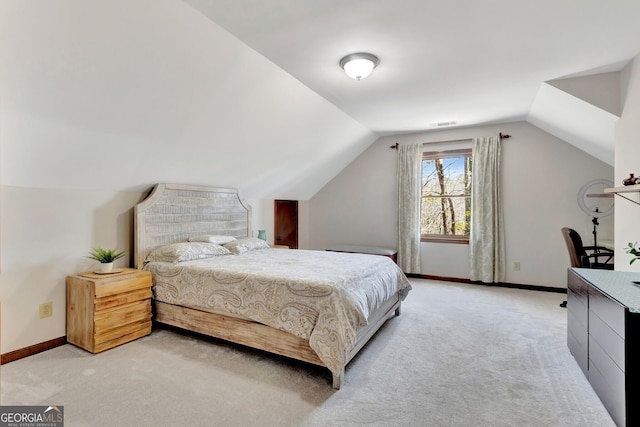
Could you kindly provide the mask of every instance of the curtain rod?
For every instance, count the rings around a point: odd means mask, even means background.
[[[427,143],[423,143],[423,144],[436,143],[447,143],[456,142],[471,141],[474,139],[472,138],[466,138],[464,139],[458,139],[442,141],[436,141]],[[503,139],[507,139],[511,137],[511,136],[512,135],[499,133],[500,138]],[[393,144],[395,145],[390,146],[391,149],[397,149],[399,145],[398,143]]]

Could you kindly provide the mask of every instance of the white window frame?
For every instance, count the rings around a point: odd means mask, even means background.
[[[441,158],[466,157],[472,158],[472,148],[463,148],[461,149],[445,149],[438,151],[427,151],[423,152],[422,160],[428,160]],[[444,243],[465,244],[469,244],[469,235],[434,234],[423,234],[421,229],[421,242]],[[420,204],[422,205],[422,194],[421,196]],[[471,199],[470,193],[467,197]],[[466,196],[457,196],[461,198]]]

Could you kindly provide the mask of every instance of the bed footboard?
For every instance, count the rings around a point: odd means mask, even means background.
[[[154,301],[154,321],[161,323],[239,344],[320,366],[326,367],[306,340],[260,323],[185,307]],[[351,351],[345,365],[359,352],[369,340],[393,314],[399,315],[401,303],[397,295],[386,303],[370,316],[368,325],[358,330],[356,345]],[[340,372],[332,376],[332,385],[334,389],[338,389],[342,386],[345,373],[344,365]]]

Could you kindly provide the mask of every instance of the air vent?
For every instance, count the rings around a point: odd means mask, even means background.
[[[431,124],[435,127],[444,127],[451,126],[456,124],[456,121],[444,121],[446,122],[442,122]]]

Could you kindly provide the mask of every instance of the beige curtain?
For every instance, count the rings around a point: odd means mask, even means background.
[[[498,135],[493,137],[474,138],[473,143],[472,201],[470,245],[470,278],[474,281],[481,281],[486,283],[503,282],[505,275],[505,261],[501,171],[501,139]]]
[[[420,273],[420,218],[422,171],[422,144],[400,144],[398,148],[398,163],[397,172],[398,194],[398,264],[405,273]]]

